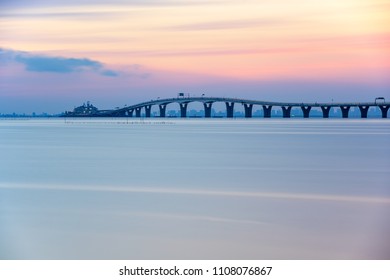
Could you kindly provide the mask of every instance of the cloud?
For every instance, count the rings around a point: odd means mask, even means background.
[[[0,48],[0,59],[5,63],[10,63],[14,62],[18,63],[23,64],[27,71],[36,72],[68,73],[79,72],[94,72],[104,76],[114,77],[119,75],[118,72],[112,70],[106,69],[102,63],[98,61],[93,60],[86,58],[77,58],[55,57],[35,54],[27,52],[18,51]]]
[[[57,6],[72,6],[77,5],[88,6],[105,5],[110,6],[115,5],[138,6],[177,6],[200,5],[210,5],[215,4],[228,3],[232,0],[188,0],[184,1],[180,0],[131,0],[133,1],[125,0],[114,0],[110,1],[102,0],[55,0],[57,1],[49,0],[21,0],[17,1],[11,0],[2,0],[1,4],[5,7],[24,7],[28,6],[32,7]]]
[[[50,11],[44,12],[29,11],[25,12],[14,12],[0,11],[0,17],[5,18],[24,18],[22,19],[31,18],[53,18],[57,19],[63,17],[63,18],[94,19],[98,18],[99,19],[110,17],[115,17],[119,15],[117,14],[124,13],[129,14],[129,11],[117,11],[111,12],[99,11],[77,12],[79,11],[65,12]]]
[[[235,29],[249,28],[259,26],[266,26],[284,24],[290,24],[285,20],[276,20],[266,19],[262,20],[256,19],[249,19],[247,20],[242,20],[222,21],[204,22],[192,24],[181,25],[169,27],[167,28],[169,29],[181,31],[190,31],[211,30]]]
[[[110,70],[105,70],[101,72],[102,75],[107,76],[114,77],[118,76],[117,72]]]
[[[156,50],[134,51],[129,51],[117,52],[123,55],[146,56],[150,57],[153,56],[159,57],[170,56],[215,56],[238,55],[261,54],[271,54],[275,53],[277,54],[281,53],[300,52],[307,52],[308,47],[274,47],[272,48],[255,48],[239,49],[215,48],[195,49],[177,50],[179,51],[171,50],[162,51]]]
[[[110,1],[102,0],[55,0],[21,0],[17,1],[9,0],[1,0],[0,5],[2,9],[0,9],[0,17],[3,18],[8,17],[15,18],[19,17],[23,18],[30,17],[72,17],[76,16],[87,17],[99,15],[100,16],[114,15],[120,13],[127,12],[131,9],[139,7],[172,7],[195,6],[212,5],[230,3],[234,0],[188,0],[184,1],[180,0],[114,0]]]

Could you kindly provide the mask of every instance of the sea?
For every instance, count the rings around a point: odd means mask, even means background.
[[[0,259],[41,259],[45,260],[60,259],[148,259],[165,260],[220,259],[224,260],[257,259],[315,260],[330,259],[390,259],[390,119],[279,119],[260,119],[98,118],[21,118],[17,119],[0,119]]]

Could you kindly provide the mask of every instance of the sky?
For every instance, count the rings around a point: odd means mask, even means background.
[[[100,109],[110,109],[158,98],[171,98],[182,92],[195,96],[240,97],[258,100],[303,102],[352,101],[373,101],[375,97],[382,96],[390,101],[390,0],[272,0],[135,0],[131,1],[119,0],[108,1],[96,0],[0,0],[0,113],[59,113],[71,109],[89,100]]]

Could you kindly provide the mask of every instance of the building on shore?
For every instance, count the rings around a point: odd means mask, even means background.
[[[65,112],[65,116],[92,116],[98,113],[98,108],[94,106],[88,101],[88,102],[78,107],[74,108],[74,110],[72,111],[67,111]]]

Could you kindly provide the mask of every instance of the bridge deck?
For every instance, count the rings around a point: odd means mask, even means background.
[[[303,107],[332,107],[349,106],[353,107],[362,106],[389,106],[390,102],[347,102],[335,103],[333,102],[329,103],[316,102],[312,103],[302,102],[278,102],[262,101],[245,99],[235,98],[213,97],[183,97],[181,98],[173,98],[152,100],[121,108],[116,110],[112,110],[111,112],[116,111],[124,111],[146,106],[160,105],[174,103],[181,103],[200,102],[204,103],[217,102],[230,102],[244,104],[251,104],[256,105],[288,107]]]
[[[128,112],[132,112],[138,109],[138,115],[142,107],[149,111],[149,117],[150,115],[150,108],[153,106],[160,106],[160,112],[165,105],[172,103],[179,103],[182,112],[182,116],[186,116],[186,104],[193,102],[200,102],[204,104],[211,104],[217,102],[227,103],[228,116],[232,117],[232,104],[237,104],[235,103],[246,105],[246,113],[248,117],[251,117],[251,113],[252,107],[249,105],[255,105],[266,106],[262,108],[266,111],[275,106],[282,107],[284,112],[286,108],[286,114],[289,118],[289,107],[299,107],[303,110],[305,117],[308,117],[310,109],[314,107],[319,107],[326,111],[333,107],[340,107],[343,112],[343,117],[348,117],[348,112],[350,107],[359,107],[362,112],[362,118],[366,109],[366,108],[375,106],[381,108],[383,115],[387,115],[387,111],[390,105],[390,102],[377,101],[375,102],[324,102],[314,102],[309,103],[305,102],[274,102],[236,98],[216,97],[201,97],[183,97],[162,99],[152,100],[121,108],[110,110],[101,110],[93,116],[122,116]],[[266,117],[270,117],[269,113]],[[326,113],[324,111],[324,118]]]

